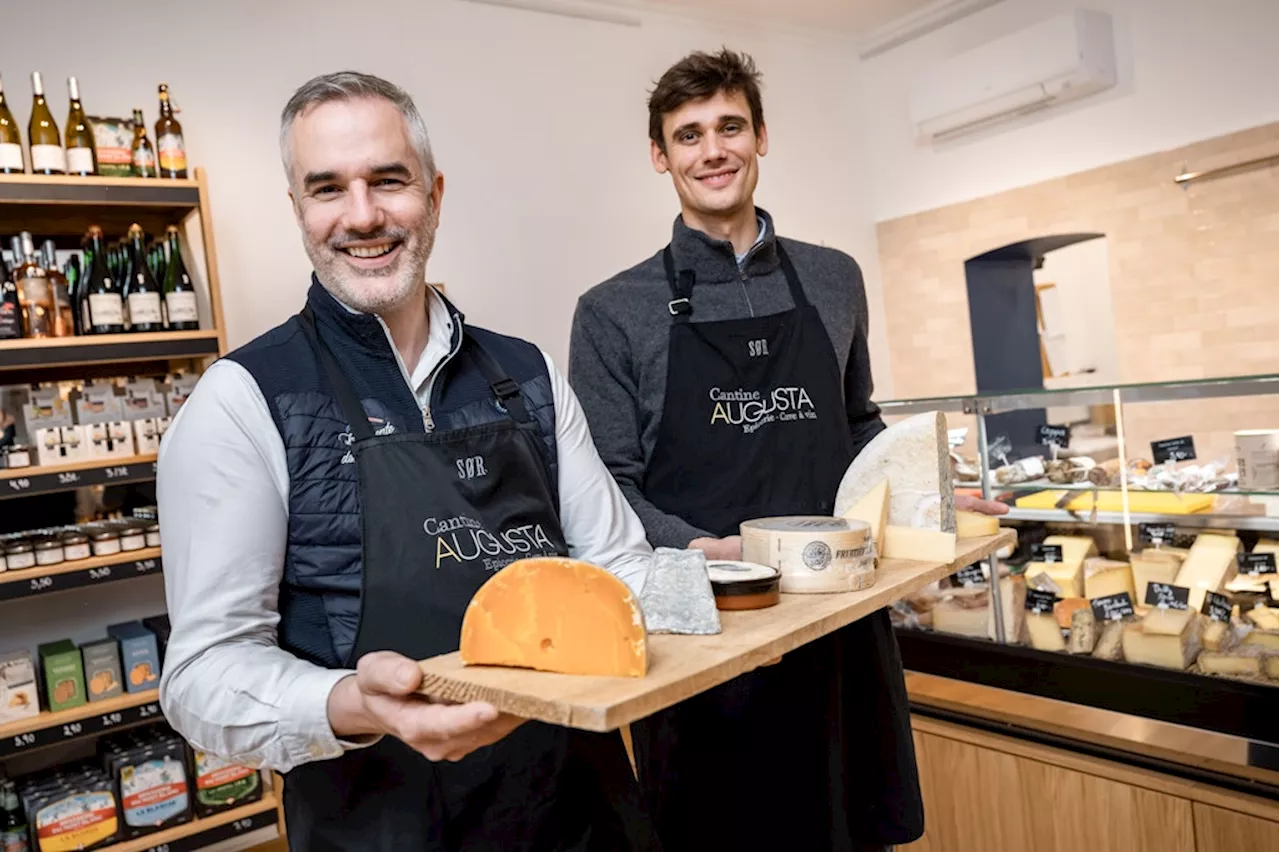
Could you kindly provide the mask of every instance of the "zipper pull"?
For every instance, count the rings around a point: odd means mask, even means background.
[[[435,424],[429,407],[424,407],[422,411],[424,428],[426,432],[433,432],[435,428]]]

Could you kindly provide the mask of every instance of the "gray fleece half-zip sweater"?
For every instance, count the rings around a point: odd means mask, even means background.
[[[642,492],[646,473],[658,436],[665,403],[669,334],[673,319],[667,307],[672,298],[659,253],[591,289],[579,299],[572,326],[568,378],[584,409],[598,452],[642,521],[651,545],[682,548],[709,533],[655,507]],[[878,407],[871,402],[872,384],[867,341],[868,314],[862,274],[856,261],[840,251],[788,239],[782,239],[805,292],[822,318],[844,381],[844,401],[856,453],[883,427]],[[722,321],[779,313],[795,307],[778,259],[776,230],[769,214],[757,207],[757,215],[766,222],[765,237],[750,250],[739,268],[732,244],[687,227],[679,215],[675,221],[671,243],[676,269],[693,269],[697,277],[692,297],[692,322]]]

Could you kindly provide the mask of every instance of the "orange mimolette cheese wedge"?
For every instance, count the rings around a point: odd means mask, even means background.
[[[564,558],[531,558],[512,563],[487,580],[468,605],[462,624],[460,655],[464,664],[506,666],[570,674],[643,678],[647,669],[647,645],[643,616],[636,597],[622,580],[595,565]]]

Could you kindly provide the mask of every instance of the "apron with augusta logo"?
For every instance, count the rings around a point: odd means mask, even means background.
[[[632,726],[637,772],[666,850],[726,849],[831,852],[906,841],[920,834],[922,818],[901,662],[885,610],[786,655],[775,665],[763,667]],[[691,323],[694,275],[686,269],[677,274],[670,246],[663,254],[672,296],[665,402],[658,436],[644,482],[644,494],[655,506],[719,537],[736,535],[743,520],[780,515],[831,515],[839,482],[854,454],[835,350],[780,241],[776,248],[795,308],[778,314],[726,321]]]
[[[507,418],[499,422],[443,432],[375,435],[362,405],[329,348],[318,337],[313,317],[304,309],[300,324],[322,365],[352,433],[360,499],[363,548],[360,622],[347,668],[368,652],[388,650],[418,659],[458,650],[463,611],[480,585],[498,569],[519,558],[568,554],[537,429],[519,388],[469,334],[462,353],[482,370]],[[654,849],[620,736],[580,732],[528,721],[505,738],[456,762],[432,762],[391,736],[335,759],[304,764],[287,773],[284,793],[289,845],[294,850],[376,850],[382,852],[501,850],[610,852]]]

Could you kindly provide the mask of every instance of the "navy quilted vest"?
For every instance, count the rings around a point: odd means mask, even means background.
[[[358,623],[362,565],[360,507],[355,464],[349,450],[352,437],[315,356],[294,317],[227,356],[247,369],[258,383],[275,420],[286,449],[290,482],[287,556],[279,600],[279,643],[298,656],[328,667],[343,666],[354,643]],[[350,313],[327,293],[314,278],[307,298],[322,337],[336,355],[378,432],[424,432],[424,416],[401,372],[382,326],[374,316]],[[450,303],[454,324],[453,354],[432,385],[430,408],[435,431],[451,430],[505,419],[485,378],[460,346],[464,316]],[[468,331],[519,385],[542,434],[550,483],[557,484],[554,399],[543,355],[531,343],[469,326]]]

